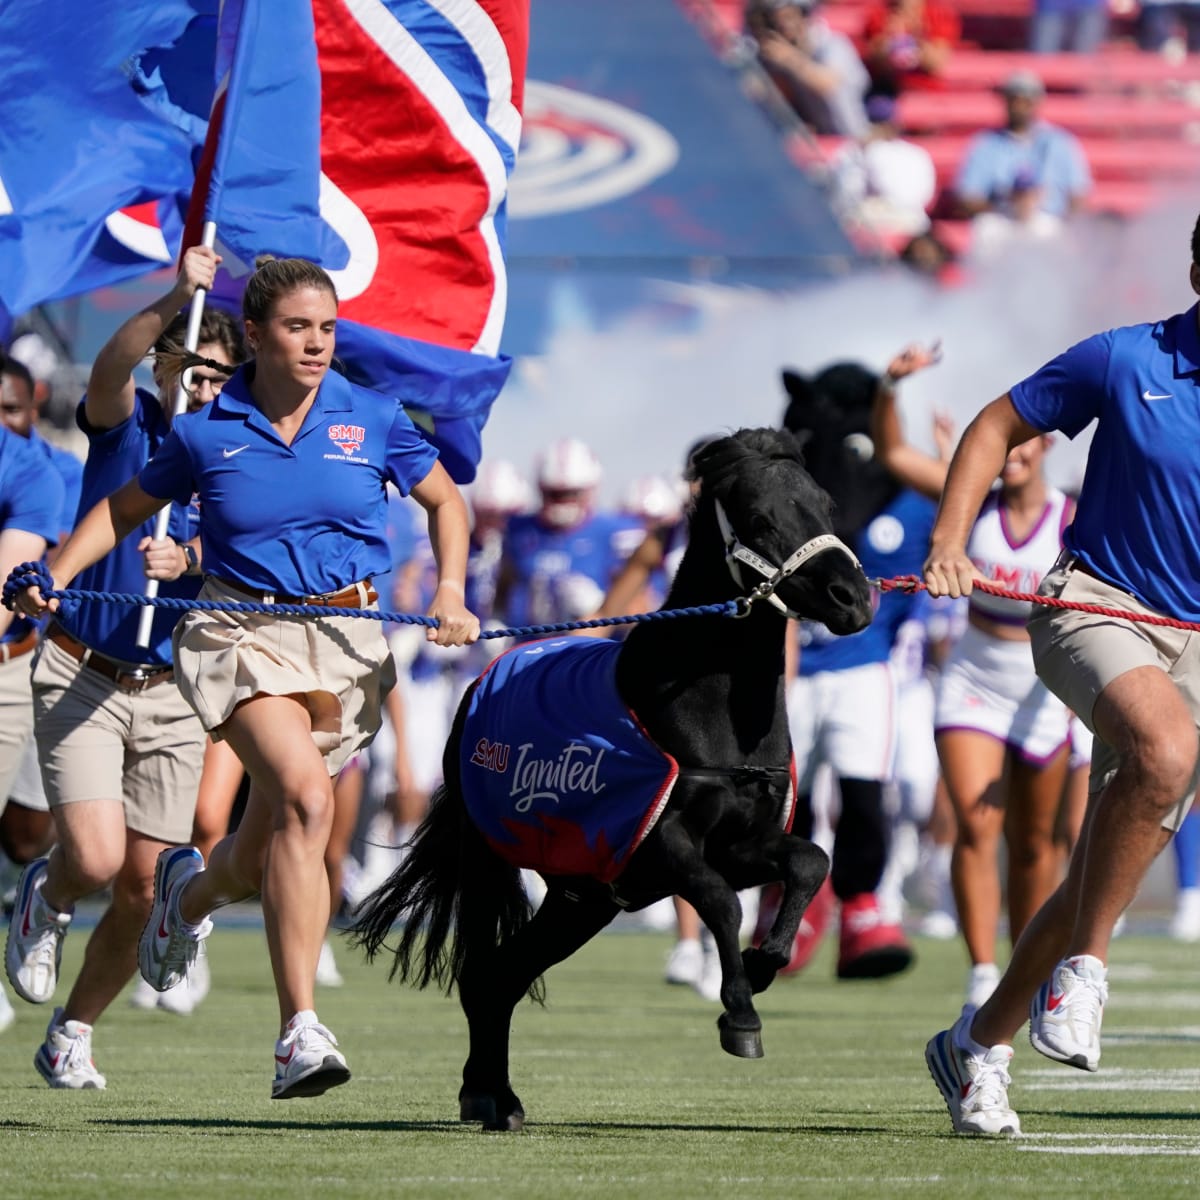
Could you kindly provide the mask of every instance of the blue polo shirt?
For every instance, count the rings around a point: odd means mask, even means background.
[[[48,460],[61,478],[64,485],[64,495],[58,531],[70,531],[76,525],[82,486],[83,462],[72,453],[46,440],[35,429],[30,432],[28,442]]]
[[[1148,607],[1181,620],[1200,621],[1200,382],[1200,335],[1197,324],[1198,305],[1185,312],[1155,323],[1118,328],[1091,337],[1075,345],[1010,390],[1016,411],[1034,428],[1060,431],[1073,439],[1095,419],[1096,423],[1075,518],[1064,534],[1064,546],[1102,578],[1127,591]]]
[[[0,426],[0,531],[18,530],[44,538],[48,545],[55,545],[61,529],[58,523],[63,501],[63,485],[57,474],[48,468],[46,461],[25,439]],[[14,641],[24,637],[34,625],[19,613],[12,620],[0,641]]]
[[[88,422],[83,401],[76,412],[77,425],[88,436],[89,448],[82,475],[79,511],[84,514],[134,477],[166,437],[169,426],[157,396],[138,388],[131,417],[115,427],[100,430]],[[172,663],[171,633],[181,613],[163,609],[155,610],[148,648],[136,645],[141,608],[106,602],[73,603],[64,606],[57,620],[73,636],[98,652],[130,663],[157,666]],[[73,589],[144,594],[147,585],[143,556],[136,548],[142,537],[154,535],[153,517],[133,531],[99,562],[79,573],[72,584]],[[171,510],[167,535],[181,541],[196,537],[198,512],[188,498]],[[192,599],[199,593],[200,579],[185,576],[159,585],[159,596]]]
[[[327,374],[291,445],[285,445],[250,393],[254,364],[240,367],[215,400],[197,412],[180,417],[160,449],[138,478],[148,495],[185,501],[196,493],[204,513],[201,532],[205,573],[269,592],[302,596],[335,591],[393,568],[388,538],[388,480],[405,496],[427,476],[437,460],[437,451],[419,434],[397,400],[360,387],[332,372]]]
[[[863,528],[854,540],[853,547],[867,577],[886,579],[902,575],[920,575],[928,547],[937,508],[932,501],[912,491],[903,490]],[[880,596],[873,622],[862,631],[848,636],[834,636],[821,622],[805,621],[799,623],[799,672],[802,676],[888,662],[898,630],[915,610],[916,594],[893,591]]]

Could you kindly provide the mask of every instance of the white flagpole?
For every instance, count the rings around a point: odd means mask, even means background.
[[[197,349],[207,289],[197,288],[191,299],[185,338],[185,350],[190,353]],[[172,417],[176,418],[187,411],[189,395],[187,385],[190,381],[191,367],[181,374],[176,390]],[[140,613],[137,640],[137,646],[144,648],[149,646],[153,618],[156,610],[153,606],[144,606]],[[171,508],[169,503],[156,514],[153,536],[155,540],[162,540],[167,534]],[[201,245],[212,249],[215,245],[217,227],[215,222],[207,221],[203,224]],[[156,597],[159,589],[159,580],[149,579],[145,589],[145,595],[150,598]]]

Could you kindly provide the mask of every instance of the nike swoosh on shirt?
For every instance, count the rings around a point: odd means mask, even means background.
[[[246,444],[233,449],[224,448],[222,452],[224,458],[232,457],[244,450],[250,447]]]
[[[1151,401],[1172,398],[1172,394],[1153,394],[1147,389],[1142,392],[1142,397],[1144,400]]]

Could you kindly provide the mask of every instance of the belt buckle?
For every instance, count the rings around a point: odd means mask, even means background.
[[[138,668],[133,671],[120,672],[115,682],[124,690],[132,692],[139,692],[145,689],[161,675],[166,673],[163,669]]]

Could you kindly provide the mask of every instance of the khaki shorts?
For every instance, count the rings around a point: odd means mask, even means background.
[[[190,842],[206,739],[200,723],[174,683],[167,681],[134,693],[126,691],[79,663],[54,642],[45,641],[38,650],[33,670],[34,726],[44,785],[51,809],[70,803],[89,800],[123,800],[127,828],[165,843]]]
[[[1044,683],[1095,734],[1092,712],[1099,694],[1118,677],[1138,667],[1153,666],[1165,671],[1178,689],[1200,730],[1200,639],[1191,631],[1136,622],[1075,610],[1036,605],[1028,623],[1036,671]],[[1126,592],[1073,567],[1073,560],[1064,553],[1039,587],[1039,595],[1141,613],[1154,613]],[[1095,736],[1089,780],[1089,794],[1097,794],[1114,775],[1120,762],[1115,750]],[[1175,832],[1191,807],[1195,781],[1161,824]]]
[[[302,697],[312,721],[313,738],[333,777],[355,753],[370,743],[380,727],[382,699],[396,683],[394,665],[379,622],[368,618],[287,616],[191,610],[179,621],[174,633],[174,660],[180,689],[216,741],[222,737],[220,728],[238,705],[258,695]],[[246,597],[209,576],[200,594],[200,599],[246,603]]]
[[[33,703],[30,676],[34,653],[28,653],[0,664],[0,811],[11,793],[13,784],[33,737]]]

